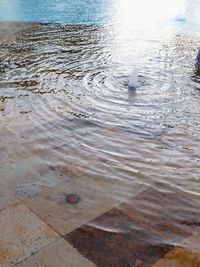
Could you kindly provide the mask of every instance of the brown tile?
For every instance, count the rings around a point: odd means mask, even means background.
[[[119,205],[119,208],[123,210],[127,214],[138,222],[159,234],[160,234],[164,237],[166,241],[175,244],[184,238],[190,235],[195,231],[200,230],[200,203],[195,201],[188,197],[179,190],[173,188],[169,186],[158,184],[157,187],[150,188],[137,195],[136,197],[132,198],[126,203]]]
[[[96,219],[65,236],[66,240],[83,255],[99,267],[130,267],[134,266],[141,267],[149,267],[173,248],[172,246],[162,243],[162,239],[157,235],[146,229],[137,223],[131,218],[118,209],[114,208]]]
[[[57,234],[53,229],[48,226],[32,212],[24,205],[21,203],[16,203],[1,211],[0,214],[0,266],[5,267],[10,267],[37,252],[41,249],[49,245],[57,240],[59,236]]]

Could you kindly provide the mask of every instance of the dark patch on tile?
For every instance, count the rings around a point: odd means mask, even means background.
[[[137,196],[129,200],[128,203],[123,203],[118,207],[139,223],[158,234],[163,236],[168,243],[170,242],[172,243],[181,241],[184,238],[194,233],[194,231],[200,231],[200,203],[197,202],[188,197],[180,190],[171,187],[167,185],[160,184],[155,188],[150,188],[144,191]]]
[[[80,202],[80,197],[76,194],[68,194],[67,196],[66,194],[66,198],[65,196],[67,203],[72,204],[76,204]]]
[[[162,240],[160,236],[146,229],[137,223],[122,211],[116,208],[114,208],[96,219],[65,236],[65,239],[85,257],[91,261],[99,267],[149,267],[175,247],[162,243]]]

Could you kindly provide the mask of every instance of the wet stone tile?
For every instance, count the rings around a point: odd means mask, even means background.
[[[144,191],[147,187],[146,185],[139,183],[136,181],[127,180],[123,179],[118,179],[115,177],[109,177],[109,178],[105,175],[104,174],[100,175],[92,173],[88,173],[88,169],[84,171],[82,169],[82,171],[81,175],[70,175],[69,173],[65,175],[63,173],[63,177],[62,180],[66,180],[65,176],[66,177],[68,177],[68,181],[73,181],[74,186],[76,184],[77,188],[82,188],[80,187],[86,188],[92,192],[96,192],[99,195],[101,195],[108,199],[112,200],[113,204],[113,206],[115,206],[120,203],[126,201],[131,197],[138,195],[140,192]]]
[[[184,238],[190,235],[194,232],[200,230],[200,203],[191,199],[185,195],[182,191],[178,190],[166,185],[159,184],[156,188],[150,188],[137,195],[138,196],[132,198],[126,203],[122,204],[118,207],[139,223],[150,229],[155,232],[163,236],[167,242],[175,244],[180,242]]]
[[[43,267],[75,267],[95,267],[95,265],[81,255],[67,242],[63,239],[59,239],[59,240],[51,245],[44,249],[43,249],[33,256],[30,257],[18,265],[16,266],[21,267],[36,267],[34,266]]]
[[[31,182],[36,181],[41,177],[45,175],[48,171],[48,167],[43,160],[36,156],[32,156],[34,157],[29,157],[25,159],[16,161],[15,163],[4,165],[4,166],[0,168],[0,179],[2,183],[12,188],[14,188],[17,186]]]
[[[194,235],[192,235],[182,241],[179,245],[181,247],[188,251],[196,253],[200,253],[200,232]]]
[[[162,243],[162,239],[157,235],[146,229],[137,223],[131,218],[117,208],[114,208],[87,224],[66,235],[65,239],[85,257],[87,258],[99,267],[130,267],[134,266],[141,267],[149,267],[174,248],[172,246]]]
[[[1,153],[0,154],[0,167],[2,167],[4,165],[13,163],[22,159],[24,159],[30,156],[30,152],[25,148],[24,144],[24,140],[21,138],[16,134],[11,131],[6,127],[2,127],[2,128],[0,131],[0,149]]]
[[[0,210],[1,210],[12,204],[19,201],[18,200],[15,196],[14,193],[14,192],[11,191],[6,187],[0,183]]]
[[[20,203],[16,203],[1,211],[0,214],[0,266],[5,267],[9,267],[15,264],[20,262],[38,251],[54,242],[58,239],[57,233],[48,226],[42,221],[24,205]]]
[[[114,204],[112,200],[104,195],[99,193],[85,185],[81,184],[75,179],[69,179],[62,182],[52,187],[47,188],[35,194],[27,196],[25,195],[20,197],[20,199],[46,222],[59,232],[60,234],[64,235],[77,228],[110,209]],[[77,203],[71,204],[67,201],[66,196],[73,194],[77,195],[78,199]]]
[[[191,252],[183,248],[176,248],[176,249],[170,252],[164,257],[157,262],[151,267],[199,267],[200,265],[200,251],[197,253]]]
[[[15,148],[17,143],[16,139],[16,135],[14,134],[5,127],[2,127],[0,131],[0,166],[2,166],[5,164],[7,164],[13,161],[15,157],[14,156],[12,152],[13,152]]]
[[[180,242],[178,247],[171,251],[162,258],[151,267],[199,267],[200,265],[200,232],[198,232],[193,235],[192,235]]]
[[[28,182],[25,182],[25,181],[20,184],[16,185],[13,189],[19,199],[30,198],[37,194],[38,194],[43,191],[48,190],[49,187],[55,187],[63,181],[61,180],[69,180],[69,178],[63,175],[60,171],[56,170],[53,166],[47,166],[45,163],[44,175],[39,175],[34,178]]]

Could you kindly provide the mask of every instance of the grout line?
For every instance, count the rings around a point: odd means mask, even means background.
[[[34,214],[44,223],[50,228],[56,232],[61,238],[63,236],[53,227],[42,218],[32,209],[23,202],[23,200],[20,201],[23,203],[24,207],[25,206]]]
[[[61,238],[56,239],[55,241],[53,241],[49,244],[43,247],[37,251],[33,253],[29,256],[17,263],[11,266],[17,266],[25,261],[33,256],[34,256],[40,252],[40,251],[44,250],[53,244],[59,241],[59,239],[63,239]]]

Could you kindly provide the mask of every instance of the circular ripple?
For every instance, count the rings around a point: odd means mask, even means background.
[[[15,104],[14,112],[30,112],[25,114],[32,121],[32,128],[27,130],[24,134],[30,143],[36,145],[36,151],[46,151],[46,157],[60,164],[68,162],[74,164],[77,175],[81,174],[93,176],[97,175],[113,179],[147,184],[153,181],[165,179],[168,174],[170,183],[176,176],[177,182],[182,183],[182,172],[176,172],[170,159],[176,158],[180,166],[182,157],[189,161],[186,152],[187,145],[194,150],[197,144],[197,138],[199,111],[198,82],[199,84],[198,72],[193,72],[191,48],[197,45],[198,41],[179,36],[165,44],[160,43],[150,49],[149,42],[143,41],[146,45],[146,49],[138,50],[139,54],[135,63],[139,76],[140,87],[135,90],[128,89],[128,80],[133,68],[133,60],[129,56],[133,54],[134,46],[139,47],[141,40],[126,40],[127,48],[122,51],[123,42],[114,44],[112,31],[106,28],[93,26],[89,27],[79,26],[43,25],[28,24],[22,27],[18,24],[12,33],[10,40],[1,43],[0,66],[0,96],[6,99],[12,97]],[[192,173],[188,167],[185,172],[185,176]],[[189,183],[183,182],[189,192],[190,188]],[[196,171],[196,162],[191,164]],[[53,167],[55,162],[50,162]]]

